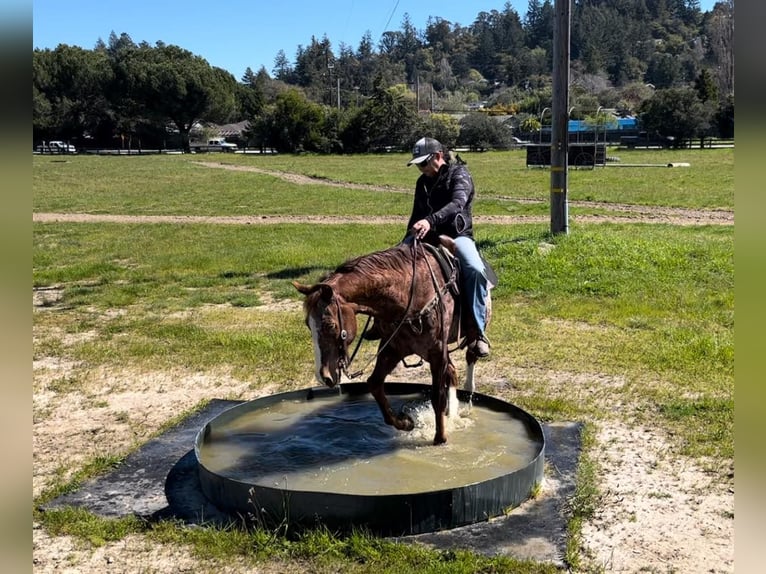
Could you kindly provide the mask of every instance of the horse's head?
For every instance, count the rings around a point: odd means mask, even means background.
[[[341,372],[349,366],[348,346],[355,338],[357,329],[356,316],[359,307],[347,301],[328,284],[320,283],[310,286],[292,282],[297,290],[306,296],[304,307],[307,325],[311,332],[314,348],[316,370],[315,374],[318,381],[332,388],[340,381]]]

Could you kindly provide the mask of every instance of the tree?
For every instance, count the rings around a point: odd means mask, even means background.
[[[464,116],[460,121],[460,133],[457,144],[479,150],[494,149],[507,149],[510,144],[511,132],[509,128],[499,121],[483,113],[475,113]]]
[[[52,81],[51,58],[49,50],[37,50],[33,50],[32,66],[32,85],[33,105],[32,109],[33,129],[33,138],[48,140],[57,126],[53,111],[53,105],[48,95],[51,88]]]
[[[382,79],[378,76],[372,95],[358,111],[352,115],[341,134],[344,150],[348,152],[359,152],[374,151],[391,147],[402,149],[410,148],[413,127],[416,123],[416,116],[412,99],[408,99],[406,87],[401,85],[388,88],[383,87]]]
[[[714,117],[715,123],[719,137],[726,138],[734,138],[734,98],[733,94],[729,94],[721,103]]]
[[[111,132],[108,136],[108,144],[112,144],[115,138],[119,138],[121,148],[124,144],[131,148],[133,135],[139,142],[142,134],[145,130],[157,129],[158,122],[150,114],[144,101],[144,97],[138,88],[136,70],[142,58],[140,54],[152,48],[145,44],[139,45],[135,44],[128,34],[123,33],[118,37],[113,31],[109,37],[109,42],[103,48],[108,55],[113,74],[113,78],[108,87],[107,96],[114,112],[111,128]],[[101,139],[103,143],[107,144],[107,134],[102,134]]]
[[[260,125],[255,126],[256,132],[261,134],[267,147],[271,147],[282,153],[292,153],[306,151],[324,151],[323,134],[324,114],[321,106],[308,100],[298,89],[293,88],[277,96],[274,106],[264,112]]]
[[[704,25],[708,54],[712,67],[716,72],[716,77],[719,93],[723,96],[734,93],[734,5],[733,0],[724,0],[716,3],[712,12],[708,17]]]
[[[712,75],[708,69],[703,69],[695,80],[694,87],[697,93],[698,98],[703,102],[711,102],[717,105],[718,99],[718,89],[715,83]]]
[[[281,48],[276,55],[272,72],[274,78],[286,82],[292,81],[293,77],[293,69],[285,53]]]
[[[534,116],[527,116],[519,125],[519,129],[521,133],[528,134],[533,134],[538,133],[542,130],[542,125],[540,121]]]
[[[448,148],[452,148],[456,146],[460,130],[459,122],[453,115],[433,113],[426,116],[419,122],[412,135],[413,142],[425,136],[434,138],[444,145]]]
[[[587,127],[595,131],[596,134],[604,132],[609,129],[616,129],[618,126],[618,122],[616,117],[610,113],[607,113],[603,111],[597,111],[597,113],[584,116],[584,122]]]
[[[670,88],[672,89],[656,90],[653,97],[645,101],[640,108],[639,115],[641,123],[647,132],[665,138],[672,138],[674,147],[684,147],[695,136],[704,134],[709,128],[711,118],[694,90],[690,88]]]
[[[325,35],[320,42],[313,36],[308,47],[299,46],[296,56],[296,60],[294,72],[294,80],[297,85],[303,87],[310,99],[330,104],[329,91],[334,85],[331,75],[336,65],[336,59],[329,40]]]
[[[678,86],[682,80],[682,76],[681,63],[677,57],[668,53],[658,53],[651,59],[644,79],[659,89],[664,89]]]
[[[418,31],[412,23],[408,13],[405,13],[402,22],[402,33],[397,37],[398,41],[396,49],[400,59],[404,61],[406,77],[408,82],[415,82],[418,71],[417,63],[419,51],[421,44]]]
[[[156,48],[142,50],[134,65],[137,95],[151,115],[161,121],[170,121],[175,125],[185,150],[189,151],[189,132],[195,123],[204,121],[222,123],[229,120],[235,108],[236,81],[231,74],[219,68],[214,68],[204,59],[176,46],[158,44]]]
[[[80,47],[61,44],[54,50],[36,50],[33,54],[33,137],[46,139],[52,137],[83,141],[85,136],[98,133],[100,124],[110,117],[110,105],[105,95],[113,74],[106,53],[102,51],[86,50]]]
[[[526,34],[526,46],[531,49],[539,47],[545,49],[547,53],[552,53],[553,33],[553,26],[555,18],[555,14],[550,0],[545,0],[542,2],[539,0],[530,0],[528,4],[528,8],[524,22]]]
[[[238,100],[241,117],[250,120],[260,114],[265,104],[264,84],[265,78],[261,75],[254,74],[251,68],[247,67],[240,84],[238,92]]]

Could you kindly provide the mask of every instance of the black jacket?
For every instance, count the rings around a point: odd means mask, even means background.
[[[429,221],[431,228],[425,240],[431,243],[438,243],[438,235],[447,235],[454,238],[460,236],[473,237],[472,220],[472,203],[474,196],[474,185],[470,174],[465,165],[456,161],[442,165],[437,175],[431,179],[424,174],[420,176],[416,183],[414,202],[407,229],[411,229],[412,225],[421,219]]]

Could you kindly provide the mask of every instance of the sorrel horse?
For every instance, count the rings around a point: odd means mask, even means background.
[[[445,417],[450,409],[457,408],[457,374],[447,345],[457,342],[461,334],[459,309],[452,288],[458,277],[444,274],[435,255],[417,240],[347,261],[315,285],[292,284],[305,296],[304,307],[307,325],[311,332],[314,345],[316,376],[319,382],[331,388],[340,382],[342,372],[348,376],[349,360],[348,347],[357,335],[357,313],[373,317],[381,337],[373,370],[367,381],[369,390],[377,402],[386,423],[400,430],[411,431],[415,424],[407,413],[394,414],[384,391],[384,381],[400,361],[413,353],[429,363],[432,378],[431,401],[435,415],[436,429],[433,444],[446,443]],[[478,357],[470,350],[466,350],[466,390],[474,391],[474,367]],[[454,252],[454,241],[442,235],[441,242]],[[488,300],[488,325],[491,306]]]

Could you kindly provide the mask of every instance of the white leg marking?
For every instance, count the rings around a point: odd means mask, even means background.
[[[448,397],[447,414],[450,419],[454,419],[458,416],[459,402],[457,396],[457,390],[454,386],[450,386],[448,390]]]
[[[315,365],[315,377],[320,384],[324,384],[321,374],[321,356],[319,344],[319,331],[316,325],[316,323],[313,317],[309,317],[309,326],[311,333],[314,351]]]
[[[466,376],[464,386],[464,390],[465,390],[471,393],[475,392],[475,388],[474,373],[475,363],[467,365],[466,372]]]

